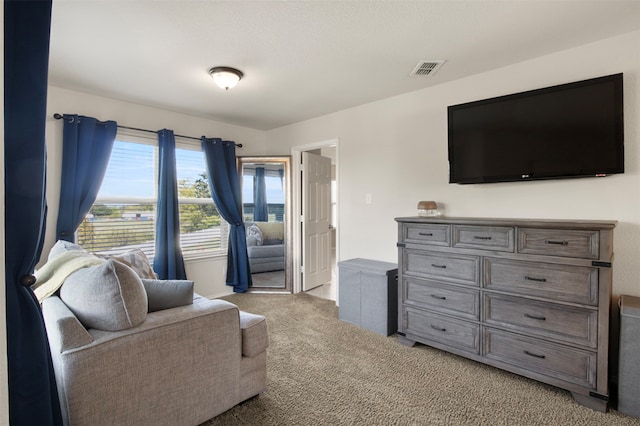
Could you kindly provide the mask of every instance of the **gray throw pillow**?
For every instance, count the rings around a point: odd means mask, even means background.
[[[119,331],[137,326],[146,319],[147,311],[147,296],[141,280],[133,270],[125,265],[113,260],[107,260],[104,264],[77,270],[66,279],[60,291],[60,297],[78,319],[85,327],[109,331]]]
[[[141,279],[147,294],[148,304],[148,312],[152,312],[182,306],[192,304],[194,295],[194,282],[189,280],[163,280]]]

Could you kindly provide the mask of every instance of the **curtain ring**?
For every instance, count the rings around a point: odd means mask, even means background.
[[[34,275],[30,274],[26,274],[20,278],[20,284],[25,287],[29,287],[36,283],[36,278]]]

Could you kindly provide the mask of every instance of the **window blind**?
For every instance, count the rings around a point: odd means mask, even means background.
[[[152,144],[117,140],[97,199],[77,231],[77,243],[87,250],[101,254],[111,254],[125,251],[132,248],[139,248],[151,259],[155,254],[155,226],[157,195],[157,148]],[[176,148],[177,182],[179,197],[180,239],[184,258],[226,254],[229,226],[221,217],[210,195],[203,153],[194,148]]]

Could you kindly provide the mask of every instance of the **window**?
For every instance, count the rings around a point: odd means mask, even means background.
[[[155,253],[155,225],[157,196],[158,152],[156,140],[127,137],[119,134],[114,146],[104,179],[96,200],[77,232],[77,243],[87,250],[102,254],[110,254],[124,251],[131,248],[140,248],[151,260]],[[178,180],[180,231],[181,247],[185,258],[219,255],[227,255],[228,225],[220,216],[210,194],[204,157],[198,145],[181,144],[176,150],[176,164]]]
[[[176,164],[178,184],[179,211],[181,240],[181,245],[184,257],[193,257],[220,251],[226,255],[229,228],[228,224],[220,215],[212,199],[208,181],[204,156],[201,150],[197,150],[182,148],[176,148]]]

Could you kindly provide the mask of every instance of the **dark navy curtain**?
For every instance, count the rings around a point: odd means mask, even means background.
[[[89,211],[95,200],[102,183],[112,150],[117,131],[117,123],[113,121],[100,122],[96,118],[74,115],[64,114],[62,169],[60,199],[56,233],[57,239],[73,242],[75,232]]]
[[[257,167],[255,170],[253,194],[254,196],[254,221],[268,221],[268,213],[266,192],[265,171],[264,167]]]
[[[45,192],[46,162],[45,137],[46,107],[51,1],[4,1],[4,111],[5,257],[6,324],[8,369],[9,421],[11,425],[51,425],[62,424],[60,409],[46,332],[39,305],[30,287],[36,281],[32,274],[41,253],[45,230],[46,208]]]
[[[174,131],[163,129],[158,132],[159,158],[158,198],[157,202],[155,252],[153,266],[160,279],[186,279],[186,275],[183,258],[180,246],[180,232],[178,198]]]
[[[252,284],[251,273],[247,255],[246,232],[242,218],[241,194],[236,162],[235,143],[215,138],[210,139],[202,137],[202,147],[207,165],[210,189],[218,210],[224,219],[230,224],[229,243],[228,247],[226,284],[234,287],[234,292],[246,292]]]

